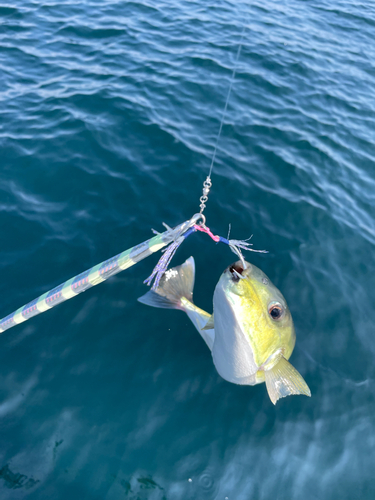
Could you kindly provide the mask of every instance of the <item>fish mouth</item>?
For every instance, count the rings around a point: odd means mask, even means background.
[[[231,278],[234,282],[238,282],[240,279],[244,279],[247,277],[244,275],[244,271],[248,269],[251,265],[245,262],[246,267],[244,268],[243,264],[241,261],[237,261],[228,267],[225,271],[225,273],[229,272]]]

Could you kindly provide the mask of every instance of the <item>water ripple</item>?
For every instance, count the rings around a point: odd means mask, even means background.
[[[375,379],[373,330],[374,276],[372,257],[375,243],[374,188],[375,47],[373,41],[375,10],[373,2],[272,0],[203,2],[196,0],[46,2],[26,1],[1,3],[0,68],[2,83],[0,90],[0,202],[1,296],[4,315],[73,275],[151,236],[150,228],[161,229],[161,220],[174,226],[197,210],[202,181],[207,174],[244,24],[243,45],[217,155],[207,215],[211,229],[224,236],[231,221],[235,238],[254,234],[254,247],[270,250],[267,255],[251,254],[248,258],[265,270],[287,298],[296,325],[297,343],[291,360],[311,386],[313,398],[287,398],[272,408],[263,385],[247,388],[224,383],[216,374],[207,351],[180,312],[146,311],[134,299],[144,293],[142,282],[156,261],[145,262],[84,295],[1,336],[0,412],[3,418],[0,495],[3,500],[18,498],[121,498],[226,499],[372,499],[375,491],[372,467],[374,460],[373,383]],[[219,246],[211,246],[198,236],[179,249],[181,259],[194,253],[197,263],[196,303],[212,311],[212,293],[217,279],[232,257]],[[34,478],[33,488],[12,490],[5,478]]]

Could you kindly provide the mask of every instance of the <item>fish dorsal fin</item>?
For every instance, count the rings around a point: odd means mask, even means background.
[[[206,324],[202,329],[203,330],[209,330],[214,329],[214,314],[212,314],[208,320]]]
[[[295,395],[302,394],[310,397],[311,393],[309,388],[304,380],[297,370],[282,356],[280,360],[271,370],[265,370],[265,378],[267,390],[272,403],[275,404],[281,398],[291,395]]]

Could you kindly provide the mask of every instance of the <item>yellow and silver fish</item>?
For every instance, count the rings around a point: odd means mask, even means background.
[[[214,364],[221,377],[230,382],[243,385],[253,385],[265,382],[271,400],[275,405],[277,400],[288,395],[299,394],[311,396],[308,386],[296,369],[287,361],[291,355],[295,344],[295,332],[292,317],[284,297],[261,270],[250,263],[238,261],[225,270],[216,286],[213,299],[214,311],[212,315],[195,306],[192,299],[195,275],[194,259],[190,257],[185,263],[167,271],[163,277],[156,291],[150,291],[137,300],[143,303],[156,307],[181,309],[187,314],[211,350]]]

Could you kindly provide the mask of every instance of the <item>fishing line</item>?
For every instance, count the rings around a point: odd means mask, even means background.
[[[206,179],[203,183],[203,188],[202,195],[200,198],[200,211],[201,215],[206,207],[208,199],[209,192],[212,186],[212,182],[211,178],[212,172],[216,157],[217,150],[223,126],[227,111],[229,101],[231,93],[237,70],[238,63],[242,48],[244,35],[246,30],[246,24],[243,27],[241,36],[234,65],[229,87],[223,112],[218,133],[216,139],[214,150],[210,167],[208,175]]]
[[[216,141],[208,176],[203,183],[203,191],[200,200],[200,212],[196,214],[189,220],[179,225],[173,229],[164,224],[167,230],[163,233],[154,232],[156,236],[105,261],[70,279],[18,309],[4,318],[0,320],[0,333],[29,319],[38,314],[48,310],[62,302],[71,298],[104,281],[108,278],[128,268],[164,247],[163,254],[150,276],[145,282],[150,286],[154,280],[152,287],[156,289],[159,285],[161,278],[168,268],[170,262],[181,243],[190,235],[198,231],[206,233],[214,242],[226,244],[240,259],[245,267],[245,262],[240,249],[258,252],[265,252],[249,248],[248,240],[229,240],[229,232],[227,238],[214,235],[206,225],[206,219],[203,213],[208,199],[208,195],[212,184],[211,177],[223,126],[236,73],[246,27],[244,26],[242,32],[224,108]]]

